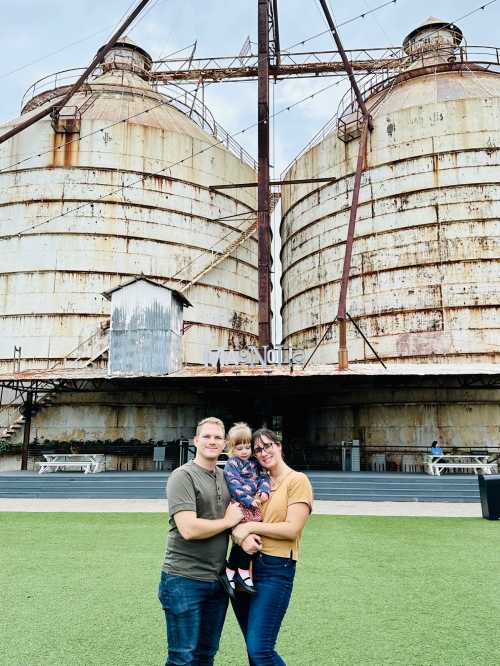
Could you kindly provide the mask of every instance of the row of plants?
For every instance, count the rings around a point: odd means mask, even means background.
[[[171,447],[175,447],[179,440],[168,441],[151,439],[144,441],[134,438],[127,440],[121,438],[114,440],[79,440],[59,441],[48,439],[39,440],[35,438],[30,444],[29,451],[31,455],[40,455],[47,452],[62,453],[78,453],[92,450],[93,453],[119,454],[120,453],[152,453],[154,446]],[[19,453],[22,447],[22,443],[15,443],[8,441],[0,441],[0,454],[5,453]]]

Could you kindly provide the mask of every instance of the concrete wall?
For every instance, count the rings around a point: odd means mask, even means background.
[[[315,406],[308,409],[308,431],[311,435],[310,445],[324,446],[344,440],[360,439],[363,444],[369,446],[381,446],[422,447],[429,446],[433,440],[439,440],[445,447],[500,447],[500,390],[484,389],[465,390],[461,389],[403,389],[393,390],[375,389],[342,394],[333,392],[329,395],[317,398]]]

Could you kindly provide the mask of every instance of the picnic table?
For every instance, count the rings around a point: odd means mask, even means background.
[[[42,455],[46,460],[36,463],[40,466],[39,475],[51,471],[57,471],[67,469],[81,469],[85,474],[92,473],[96,473],[102,471],[104,464],[104,454],[58,454],[48,453]]]
[[[491,474],[496,471],[497,467],[496,463],[490,461],[490,457],[488,453],[474,454],[443,454],[424,454],[423,460],[425,470],[428,474],[433,475],[440,476],[443,471],[448,470],[467,470],[471,469],[477,474],[482,473],[487,474]]]

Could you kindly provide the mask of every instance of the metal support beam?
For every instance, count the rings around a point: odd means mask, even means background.
[[[318,178],[301,179],[279,180],[270,180],[268,184],[275,186],[281,186],[301,184],[320,183],[332,183],[339,179],[332,177],[322,177]],[[210,185],[208,189],[211,191],[216,190],[232,189],[258,187],[259,183],[257,182],[247,182],[245,183],[239,183],[215,185]]]
[[[30,441],[33,400],[33,393],[30,389],[27,393],[23,408],[23,414],[25,418],[22,450],[21,463],[21,470],[25,471],[27,470],[28,456],[28,450]]]
[[[50,105],[30,118],[18,124],[13,128],[0,136],[0,144],[11,138],[30,126],[59,109],[64,107],[70,99],[79,89],[86,79],[103,60],[108,53],[128,27],[144,8],[150,0],[143,0],[116,31],[104,47],[99,49],[91,63],[66,95],[60,100],[55,103]]]
[[[271,4],[272,14],[272,27],[273,33],[274,55],[274,65],[279,66],[281,61],[280,44],[279,28],[278,9],[278,0],[272,0]]]
[[[328,5],[326,0],[319,0],[329,26],[341,57],[345,69],[348,75],[351,85],[356,97],[359,106],[364,116],[367,120],[369,129],[373,129],[372,120],[363,98],[355,77],[351,64],[347,56],[341,40],[336,28]]]
[[[150,75],[151,81],[161,83],[180,81],[207,81],[256,80],[258,76],[257,60],[253,54],[242,58],[239,56],[193,59],[191,68],[187,69],[186,59],[170,59],[154,62],[155,70]],[[280,65],[269,64],[269,76],[276,79],[294,77],[317,77],[321,75],[346,76],[345,67],[337,51],[280,53]],[[352,50],[345,51],[352,69],[363,74],[383,71],[388,75],[399,72],[405,61],[398,57],[384,58],[387,49],[374,49]],[[395,52],[397,47],[390,47]]]
[[[340,289],[339,302],[337,316],[339,323],[339,369],[343,370],[348,369],[347,334],[346,308],[347,294],[351,264],[355,225],[358,211],[360,187],[362,174],[365,168],[366,162],[366,152],[369,129],[368,118],[363,123],[361,135],[359,142],[357,164],[354,183],[349,222],[348,227]]]
[[[271,302],[270,256],[271,252],[270,237],[269,186],[269,31],[268,0],[258,0],[258,209],[257,218],[258,240],[258,313],[259,347],[271,346]]]

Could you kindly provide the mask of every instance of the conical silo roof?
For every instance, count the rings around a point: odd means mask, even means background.
[[[405,38],[403,42],[403,47],[405,51],[414,39],[421,33],[430,29],[436,30],[436,35],[439,30],[447,30],[454,35],[453,36],[456,46],[460,45],[463,39],[463,34],[461,29],[456,25],[433,16],[430,16],[410,32]]]

